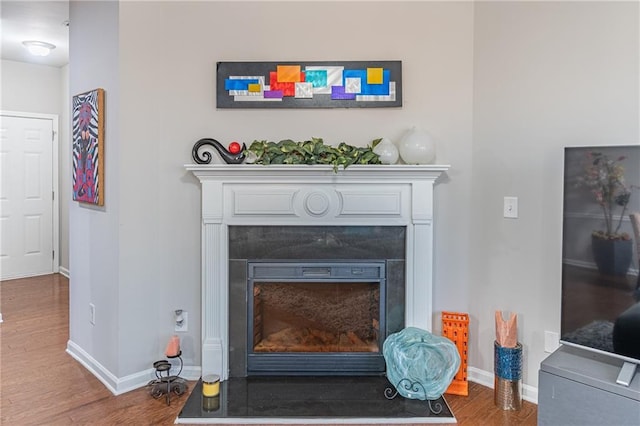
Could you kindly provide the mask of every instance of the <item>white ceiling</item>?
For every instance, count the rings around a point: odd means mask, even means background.
[[[0,4],[1,32],[0,57],[3,59],[59,67],[68,64],[69,54],[68,27],[64,24],[69,18],[69,1],[40,1],[22,0],[18,1],[2,0]],[[35,40],[50,43],[57,47],[46,57],[37,57],[30,54],[21,43],[27,40]]]

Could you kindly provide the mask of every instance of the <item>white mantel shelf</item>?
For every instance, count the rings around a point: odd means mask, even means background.
[[[268,165],[186,164],[185,169],[191,172],[200,180],[202,188],[202,374],[219,374],[223,380],[228,378],[229,355],[228,322],[228,227],[235,225],[324,226],[406,226],[405,325],[432,330],[433,256],[433,188],[439,177],[449,169],[449,165],[354,165],[334,171],[331,165]]]
[[[340,167],[336,173],[331,165],[257,165],[201,164],[186,164],[185,169],[192,172],[213,177],[218,176],[232,179],[245,176],[263,177],[267,176],[304,177],[312,176],[316,178],[321,176],[339,179],[346,178],[372,176],[381,177],[381,173],[386,178],[405,178],[409,176],[417,179],[421,175],[425,178],[436,178],[449,169],[450,165],[352,165],[346,168]]]

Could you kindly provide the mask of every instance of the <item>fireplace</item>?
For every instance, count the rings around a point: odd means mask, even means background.
[[[433,189],[435,181],[449,167],[400,165],[353,166],[335,173],[330,166],[218,165],[186,165],[200,181],[202,190],[202,374],[220,374],[222,379],[247,375],[282,374],[327,374],[338,369],[338,374],[379,374],[385,369],[380,346],[387,335],[410,325],[431,330],[432,319],[433,211]],[[295,306],[280,303],[285,299],[304,300],[311,305],[334,303],[339,316],[348,311],[338,300],[365,302],[351,317],[322,318],[321,312],[299,311],[285,312]],[[287,341],[301,341],[306,338],[307,347],[298,350]],[[327,294],[334,294],[334,302],[318,302]],[[274,319],[255,319],[265,314],[279,313]],[[297,329],[283,325],[286,321],[295,323]],[[279,348],[277,356],[270,351]],[[299,319],[310,315],[306,322]],[[350,328],[339,324],[351,323]]]
[[[247,333],[247,375],[296,375],[379,374],[384,371],[384,361],[382,355],[382,344],[386,335],[386,283],[385,262],[352,261],[346,262],[249,262]]]

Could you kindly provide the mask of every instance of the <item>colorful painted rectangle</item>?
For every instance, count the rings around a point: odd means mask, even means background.
[[[383,68],[367,68],[367,84],[382,84],[383,82]]]
[[[354,100],[356,96],[355,94],[351,93],[346,93],[345,88],[344,86],[332,86],[332,91],[331,98],[334,100]]]
[[[311,83],[313,88],[323,87],[327,86],[327,70],[306,70],[305,73],[305,81]]]
[[[273,98],[282,99],[283,97],[283,92],[280,90],[266,90],[262,93],[264,93],[264,97],[270,99],[275,99]]]
[[[329,61],[293,62],[283,61],[281,62],[217,62],[217,85],[216,96],[218,108],[342,108],[367,107],[402,107],[402,61]],[[281,102],[266,102],[276,100]]]
[[[73,96],[72,101],[72,170],[73,200],[100,206],[104,206],[104,90],[99,88],[88,92]]]
[[[360,79],[360,92],[356,95],[389,95],[389,88],[390,74],[388,70],[382,70],[382,80],[381,84],[372,84],[368,83],[368,73],[366,69],[345,70],[343,74],[345,82],[349,79]]]
[[[249,84],[257,84],[259,80],[255,79],[226,79],[225,82],[225,90],[248,90]]]
[[[288,82],[292,83],[299,82],[301,77],[301,69],[300,65],[277,65],[277,81],[282,83],[286,83]]]
[[[331,65],[320,66],[306,65],[304,69],[305,74],[308,74],[310,72],[319,72],[326,73],[326,81],[323,86],[318,85],[313,88],[315,94],[324,94],[331,95],[331,86],[341,85],[343,80],[343,76],[344,66],[329,66]]]
[[[278,90],[282,92],[284,97],[293,97],[295,94],[295,83],[291,82],[280,82],[277,77],[277,72],[273,71],[269,73],[270,89],[273,90]]]

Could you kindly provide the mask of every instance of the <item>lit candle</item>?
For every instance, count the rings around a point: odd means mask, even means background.
[[[211,397],[219,395],[220,387],[220,377],[217,375],[207,375],[202,378],[202,392],[203,396],[207,397]]]

